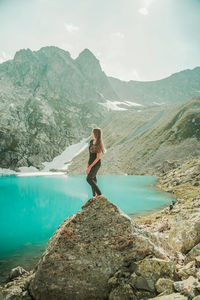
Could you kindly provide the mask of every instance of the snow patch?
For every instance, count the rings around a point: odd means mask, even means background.
[[[106,103],[102,103],[100,102],[99,104],[104,106],[107,107],[108,110],[115,110],[119,111],[119,110],[123,111],[128,109],[119,107],[117,106],[123,102],[115,101],[106,100]]]
[[[155,101],[151,103],[158,105],[162,105],[166,103],[162,102],[163,103],[156,102]]]
[[[19,167],[20,172],[17,172],[13,170],[0,168],[0,176],[1,174],[8,175],[14,174],[17,176],[42,176],[61,175],[66,176],[65,172],[70,164],[71,164],[72,159],[84,150],[88,145],[88,139],[92,136],[88,136],[90,137],[84,138],[78,143],[68,146],[61,154],[57,156],[50,162],[44,162],[41,164],[45,165],[43,169],[39,170],[33,166],[28,167],[24,166],[25,167]],[[49,171],[52,169],[59,170],[57,171]]]
[[[71,160],[85,149],[88,145],[88,138],[84,138],[84,139],[79,142],[79,143],[68,146],[61,154],[56,157],[50,162],[45,162],[43,163],[45,166],[43,170],[41,171],[50,171],[50,169],[58,169],[63,171],[67,170],[68,167],[71,162]]]
[[[124,101],[126,102],[121,102],[124,104],[130,106],[144,106],[144,105],[137,103],[129,101]]]
[[[101,103],[103,102],[99,102],[99,104],[104,106],[107,107],[108,110],[118,110],[116,111],[122,110],[120,111],[129,110],[126,108],[119,107],[119,105],[133,106],[137,107],[140,106],[138,107],[144,106],[144,105],[130,101],[124,100],[126,101],[113,101],[106,99],[102,93],[98,92],[98,93],[101,97],[101,98],[105,100],[107,102]]]

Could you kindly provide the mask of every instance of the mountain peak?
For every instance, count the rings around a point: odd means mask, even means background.
[[[26,48],[22,49],[21,49],[15,53],[14,58],[14,60],[18,59],[20,57],[32,57],[33,55],[33,53],[31,49],[29,48],[24,49]]]
[[[79,55],[77,59],[75,60],[80,60],[80,58],[82,58],[86,59],[86,58],[95,60],[95,61],[99,62],[99,61],[93,53],[87,48],[85,48]]]
[[[54,55],[55,53],[59,54],[63,54],[68,57],[71,58],[71,56],[70,52],[60,48],[56,46],[46,46],[41,48],[37,51],[34,52],[39,52],[40,54],[40,52],[44,53],[48,55]]]

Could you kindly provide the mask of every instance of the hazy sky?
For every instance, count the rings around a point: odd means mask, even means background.
[[[0,0],[0,62],[13,58],[16,51],[26,48],[37,50],[44,46],[54,45],[69,51],[74,59],[83,49],[89,48],[99,60],[103,69],[107,75],[113,76],[123,80],[140,80],[145,81],[161,79],[181,70],[200,66],[200,0],[69,0]]]

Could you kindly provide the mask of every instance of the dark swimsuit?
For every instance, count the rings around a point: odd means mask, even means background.
[[[94,197],[96,195],[94,194],[100,195],[102,194],[101,191],[97,185],[97,180],[96,175],[98,171],[101,166],[101,159],[99,159],[97,163],[94,165],[92,167],[86,178],[87,181],[91,186],[93,194]],[[89,165],[93,163],[93,162],[97,157],[97,153],[94,153],[90,152],[90,150],[93,144],[93,140],[94,140],[93,138],[90,142],[89,149],[89,155],[90,153],[89,162],[88,160]]]
[[[90,166],[97,157],[97,153],[94,153],[90,152],[90,150],[93,144],[94,139],[93,138],[90,142],[89,149],[89,155],[90,153],[89,161],[88,162]],[[101,164],[101,159],[99,159],[97,163],[94,165],[98,164]]]

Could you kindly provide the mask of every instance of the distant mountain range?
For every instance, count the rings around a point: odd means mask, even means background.
[[[121,118],[124,110],[127,114],[131,113],[154,114],[152,109],[159,110],[169,106],[185,103],[190,97],[200,95],[200,67],[190,70],[186,70],[172,75],[168,78],[152,82],[138,82],[134,81],[124,82],[114,78],[106,76],[101,67],[99,61],[90,50],[84,49],[76,59],[72,59],[69,52],[54,46],[48,46],[34,52],[29,49],[23,49],[17,52],[13,59],[0,64],[0,167],[16,169],[21,166],[34,166],[40,169],[44,167],[40,162],[50,161],[64,150],[66,146],[78,142],[82,138],[90,135],[92,127],[99,126],[103,128],[116,117]],[[138,131],[142,130],[138,127]]]
[[[197,67],[192,70],[187,69],[183,71],[178,72],[166,78],[160,80],[144,82],[136,81],[130,81],[126,82],[109,76],[109,80],[111,85],[121,100],[127,100],[136,102],[142,104],[146,105],[157,104],[172,104],[172,105],[176,104],[183,103],[189,99],[194,96],[200,96],[200,67]]]

